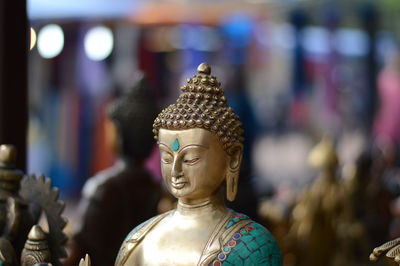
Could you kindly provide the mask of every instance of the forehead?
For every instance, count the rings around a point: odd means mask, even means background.
[[[196,144],[208,146],[219,142],[216,136],[210,132],[204,129],[198,128],[193,128],[195,129],[175,130],[159,129],[159,142],[170,147],[175,140],[178,139],[180,146],[183,147],[190,144]]]

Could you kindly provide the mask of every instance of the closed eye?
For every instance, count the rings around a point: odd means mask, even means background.
[[[192,165],[196,163],[201,159],[199,158],[195,157],[197,158],[189,159],[184,159],[184,161],[182,161],[186,164]]]
[[[161,161],[166,164],[171,164],[173,160],[173,156],[170,154],[166,152],[162,151],[161,156]]]
[[[161,161],[166,164],[168,164],[172,163],[172,159],[162,158]]]

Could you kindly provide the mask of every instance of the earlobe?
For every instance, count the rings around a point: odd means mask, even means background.
[[[238,180],[239,176],[238,173],[233,173],[229,172],[226,177],[226,195],[228,200],[232,202],[235,198],[237,193],[238,187]]]

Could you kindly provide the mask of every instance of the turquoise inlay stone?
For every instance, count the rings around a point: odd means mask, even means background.
[[[282,266],[282,262],[279,248],[275,240],[268,230],[259,224],[254,222],[251,222],[237,231],[234,235],[231,240],[226,243],[222,249],[226,256],[225,260],[222,261],[222,266],[258,265],[273,266]],[[232,240],[237,238],[235,245],[231,245]],[[228,251],[229,246],[232,250]]]
[[[171,147],[173,151],[175,151],[179,150],[180,146],[179,142],[177,138],[175,138],[173,142]]]
[[[248,216],[241,214],[239,214],[235,216],[227,223],[228,224],[224,227],[227,229],[228,229],[232,226],[238,222],[242,220],[248,220],[249,218]]]
[[[234,222],[233,221],[229,221],[226,227],[226,229],[227,229],[234,225]]]
[[[224,253],[229,253],[231,249],[230,247],[224,247],[223,250]]]

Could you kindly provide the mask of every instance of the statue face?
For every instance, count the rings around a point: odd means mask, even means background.
[[[217,137],[210,132],[200,128],[180,130],[172,130],[160,129],[159,134],[159,145],[161,156],[161,168],[163,177],[170,192],[184,203],[191,204],[199,203],[205,200],[216,192],[225,178],[229,159],[227,154],[223,149]]]

